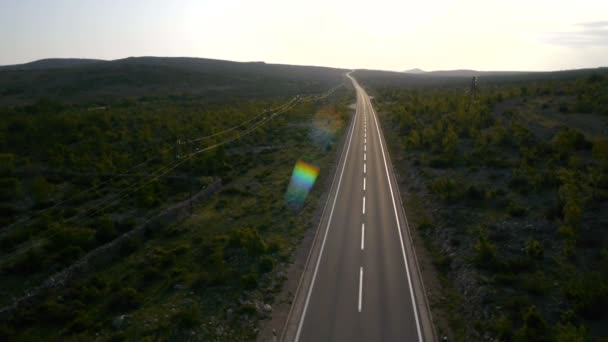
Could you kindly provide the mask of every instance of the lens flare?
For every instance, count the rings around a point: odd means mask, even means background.
[[[289,206],[298,208],[304,205],[305,200],[314,184],[319,173],[319,168],[312,164],[300,160],[296,162],[292,175],[291,180],[286,193],[286,201]]]
[[[331,147],[331,145],[335,142],[337,134],[344,125],[344,121],[339,111],[334,107],[324,107],[315,114],[312,121],[310,136],[312,141],[319,146],[323,148]]]

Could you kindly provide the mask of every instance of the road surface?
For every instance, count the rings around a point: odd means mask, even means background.
[[[368,96],[352,76],[348,74],[357,92],[357,107],[355,116],[352,121],[317,234],[282,336],[285,341],[428,341],[434,340],[434,334],[423,288],[413,250],[406,217],[401,204],[399,192],[379,123]]]

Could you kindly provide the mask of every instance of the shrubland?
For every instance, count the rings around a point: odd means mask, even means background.
[[[411,215],[423,216],[425,220],[418,229],[434,258],[440,274],[459,299],[443,308],[451,313],[452,333],[457,340],[492,338],[519,341],[566,341],[600,340],[607,337],[608,301],[608,264],[606,224],[608,220],[608,161],[606,157],[608,130],[608,72],[604,69],[556,73],[480,77],[476,88],[471,88],[471,79],[455,78],[445,79],[359,71],[355,75],[373,96],[401,182],[407,210],[409,196],[424,204]]]

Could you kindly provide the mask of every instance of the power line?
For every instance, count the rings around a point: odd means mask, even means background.
[[[118,192],[118,198],[103,200],[99,204],[106,204],[106,205],[93,211],[89,211],[70,218],[64,222],[81,221],[91,219],[97,214],[118,203],[124,198],[170,172],[182,164],[196,155],[209,150],[213,149],[231,142],[249,134],[257,129],[276,116],[284,113],[291,109],[300,103],[326,98],[344,84],[339,85],[320,95],[313,95],[306,97],[297,96],[283,105],[279,106],[280,111],[272,113],[265,112],[255,117],[259,117],[267,113],[261,121],[229,138],[204,148],[180,157],[178,161],[164,167],[159,168],[152,177],[143,183],[139,184],[134,184]],[[25,251],[29,250],[28,246],[19,246],[6,254],[10,257],[21,254]],[[58,233],[49,233],[35,236],[40,239],[49,239]],[[92,190],[86,189],[71,198],[74,198],[82,193],[87,192]],[[145,161],[131,168],[131,170],[147,162]],[[55,207],[70,200],[69,199],[53,206]],[[233,130],[238,126],[243,126],[242,123],[229,129]],[[191,140],[185,143],[192,142],[196,140]],[[251,119],[245,122],[251,122]],[[98,184],[95,188],[100,186]],[[175,147],[176,145],[170,146]]]

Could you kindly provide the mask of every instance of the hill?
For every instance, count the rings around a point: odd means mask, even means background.
[[[65,58],[50,58],[48,59],[43,59],[27,63],[22,64],[12,65],[0,66],[0,71],[9,70],[35,70],[54,69],[58,69],[75,67],[105,62],[104,60],[94,59],[87,59]]]
[[[404,71],[403,72],[403,73],[414,74],[422,74],[427,73],[427,72],[423,70],[418,68],[413,68],[415,69],[411,69]]]
[[[19,105],[31,103],[41,98],[49,98],[68,103],[110,102],[127,97],[133,98],[172,95],[185,95],[204,96],[211,100],[230,97],[256,97],[275,96],[279,94],[287,95],[317,91],[319,87],[328,88],[340,82],[344,70],[331,68],[272,64],[260,62],[236,62],[198,58],[133,57],[110,61],[62,59],[42,60],[22,65],[0,67],[0,105]]]

